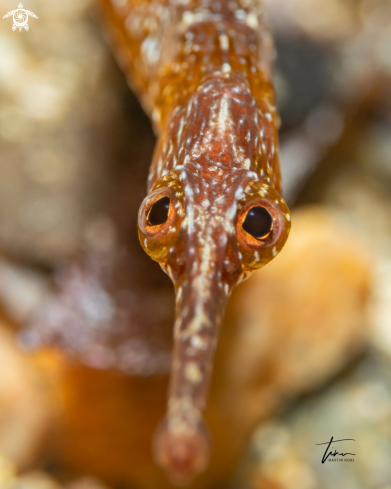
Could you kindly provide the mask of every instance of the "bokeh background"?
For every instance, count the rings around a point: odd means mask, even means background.
[[[227,405],[233,407],[239,442],[235,454],[227,455],[225,487],[235,489],[391,489],[391,0],[264,0],[276,43],[275,83],[281,118],[281,160],[285,196],[293,210],[293,233],[283,253],[269,266],[257,274],[234,295],[227,313],[227,339],[222,335],[212,392],[222,392],[219,407],[222,418]],[[156,376],[166,376],[170,356],[159,340],[145,353],[142,341],[119,351],[127,332],[120,331],[114,340],[111,332],[91,326],[79,331],[66,314],[60,321],[61,332],[51,330],[39,315],[64,272],[80,254],[110,252],[118,225],[131,229],[125,233],[140,265],[130,267],[127,274],[159,273],[138,250],[135,226],[137,209],[146,192],[146,178],[155,140],[149,123],[111,55],[92,0],[31,0],[24,6],[40,17],[29,21],[30,32],[11,31],[12,19],[0,20],[0,260],[0,489],[156,489],[147,463],[132,480],[132,467],[124,471],[109,459],[131,458],[138,448],[104,442],[107,425],[97,406],[109,397],[120,406],[130,378],[143,378],[143,384],[164,398],[165,382],[156,384]],[[355,453],[354,462],[321,463],[323,451],[317,444],[331,439],[354,438],[344,450]],[[89,316],[101,321],[108,309],[101,306],[107,296],[87,294],[83,285],[74,294],[89,304]],[[149,306],[170,322],[171,294],[164,301],[154,288]],[[221,487],[209,473],[195,487]],[[16,7],[16,0],[0,0],[1,16]],[[42,348],[32,353],[31,348],[51,339],[63,350]],[[88,385],[105,386],[100,395],[93,391],[85,393]],[[148,396],[137,394],[130,402],[148,402]],[[217,443],[224,469],[225,448]],[[72,309],[72,302],[64,301],[60,307]],[[119,410],[126,424],[127,410]],[[102,452],[89,449],[99,443]],[[161,288],[171,286],[163,277]],[[142,284],[148,295],[148,281]]]

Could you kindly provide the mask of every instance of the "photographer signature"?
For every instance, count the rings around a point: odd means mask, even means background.
[[[320,443],[315,445],[327,445],[327,446],[322,459],[322,464],[324,464],[329,457],[335,457],[339,455],[343,457],[347,455],[354,455],[356,454],[348,452],[344,453],[340,453],[335,450],[334,449],[334,453],[332,450],[328,451],[332,443],[335,443],[343,441],[356,441],[353,439],[348,439],[334,440],[332,436],[329,442]]]

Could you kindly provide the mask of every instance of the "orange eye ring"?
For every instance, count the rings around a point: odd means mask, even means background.
[[[146,197],[140,207],[138,218],[139,229],[146,235],[152,237],[159,235],[163,235],[167,233],[175,218],[176,213],[174,203],[174,197],[171,191],[168,187],[160,187]]]
[[[140,207],[138,218],[138,232],[141,245],[148,254],[163,267],[168,259],[170,251],[177,239],[181,228],[181,217],[182,213],[180,201],[170,187],[160,187],[150,193],[144,200]],[[161,207],[154,210],[153,208],[159,201]]]
[[[267,248],[276,244],[279,239],[284,228],[284,223],[285,219],[283,214],[276,203],[271,199],[263,198],[259,198],[250,202],[241,209],[240,209],[236,224],[237,236],[240,245],[245,249],[250,249],[257,250],[261,248]],[[249,215],[254,218],[253,222],[248,222]],[[253,211],[254,215],[250,215],[251,211]]]

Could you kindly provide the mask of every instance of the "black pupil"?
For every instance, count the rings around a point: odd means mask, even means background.
[[[272,217],[266,209],[262,207],[257,206],[250,209],[246,217],[243,222],[242,226],[245,231],[256,239],[260,239],[266,237],[271,232],[272,226]]]
[[[152,206],[149,212],[148,217],[148,225],[155,226],[163,224],[167,221],[169,213],[170,203],[170,197],[163,197],[155,202]]]

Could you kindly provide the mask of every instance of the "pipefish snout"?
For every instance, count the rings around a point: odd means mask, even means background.
[[[155,435],[154,450],[156,460],[175,483],[185,484],[206,467],[209,453],[209,438],[203,415],[218,333],[227,301],[233,287],[273,259],[285,245],[290,229],[290,212],[282,197],[278,153],[278,119],[270,73],[272,42],[264,20],[262,2],[255,0],[148,0],[101,0],[105,20],[118,59],[153,122],[159,138],[149,176],[148,193],[139,211],[139,238],[144,249],[172,279],[176,294],[176,318],[174,328],[174,345],[167,413]]]

